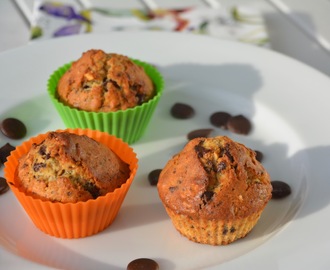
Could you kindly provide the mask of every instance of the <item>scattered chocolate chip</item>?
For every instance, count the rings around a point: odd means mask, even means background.
[[[255,150],[256,155],[256,159],[260,162],[262,162],[264,155],[263,157],[263,153],[257,150]]]
[[[24,137],[26,135],[27,131],[26,127],[23,122],[15,118],[6,118],[1,122],[0,129],[3,134],[9,138],[14,139],[20,139]]]
[[[194,116],[195,112],[194,107],[193,109],[190,105],[182,103],[176,103],[172,106],[171,111],[171,115],[176,118],[181,119],[186,119],[190,118]]]
[[[289,196],[291,193],[291,188],[288,184],[284,182],[279,180],[276,180],[271,182],[273,190],[272,191],[272,199],[280,199]]]
[[[148,178],[150,185],[154,186],[157,185],[160,173],[161,173],[162,169],[156,169],[152,171],[148,174]]]
[[[0,178],[0,195],[3,194],[9,190],[9,187],[7,182],[5,178],[1,177]]]
[[[159,268],[159,266],[157,262],[151,259],[145,258],[140,258],[132,261],[127,265],[127,270],[158,270]]]
[[[192,131],[187,134],[187,139],[190,140],[194,139],[195,138],[202,137],[206,138],[209,137],[209,136],[213,130],[214,129],[197,129]]]
[[[5,163],[7,159],[7,157],[11,154],[9,153],[15,149],[16,148],[8,143],[5,144],[5,145],[0,148],[0,161],[1,163]]]
[[[228,131],[229,130],[234,133],[246,135],[250,132],[252,127],[251,123],[245,116],[241,115],[231,117],[228,121],[227,124]]]
[[[221,112],[217,112],[213,113],[210,117],[210,120],[211,124],[215,126],[220,128],[227,129],[227,123],[231,116],[229,113],[220,111]]]

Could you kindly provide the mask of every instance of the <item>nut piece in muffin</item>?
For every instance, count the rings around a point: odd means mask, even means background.
[[[211,138],[196,138],[187,143],[183,150],[170,159],[161,172],[157,186],[160,198],[175,227],[182,235],[195,242],[213,245],[225,245],[246,236],[256,224],[261,214],[271,197],[272,188],[269,175],[263,166],[256,160],[255,152],[225,136],[219,136]]]
[[[74,62],[70,68],[61,78],[58,84],[57,93],[60,101],[71,107],[90,112],[112,112],[132,108],[150,100],[155,94],[155,88],[152,81],[145,72],[143,68],[134,63],[131,59],[123,55],[112,53],[107,53],[101,50],[92,49],[87,51],[82,54],[81,58]]]
[[[28,195],[45,200],[63,202],[63,203],[72,202],[85,201],[96,198],[114,190],[122,185],[129,178],[130,170],[128,165],[124,162],[110,149],[104,145],[85,135],[78,135],[66,132],[50,132],[44,141],[39,144],[33,144],[29,152],[20,158],[18,168],[16,172],[19,180],[19,188]]]

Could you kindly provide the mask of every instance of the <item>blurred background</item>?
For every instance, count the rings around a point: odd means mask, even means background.
[[[248,43],[285,54],[319,70],[329,76],[330,72],[330,0],[183,0],[179,1],[169,0],[69,0],[46,1],[42,0],[0,0],[0,53],[12,49],[32,43],[51,38],[56,38],[61,36],[94,32],[103,32],[137,30],[148,30],[189,32]]]

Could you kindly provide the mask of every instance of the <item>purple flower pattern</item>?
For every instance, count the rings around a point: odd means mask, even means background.
[[[81,9],[74,0],[68,0],[65,4],[60,2],[50,1],[41,1],[38,11],[36,24],[31,28],[32,38],[39,38],[56,37],[91,32],[127,30],[131,29],[172,31],[185,32],[192,32],[198,34],[206,34],[227,39],[232,39],[267,47],[269,42],[267,33],[258,13],[245,12],[244,8],[234,6],[230,12],[222,10],[215,10],[211,8],[190,7],[178,9],[158,9],[153,11],[138,9],[121,9],[117,10],[113,9],[98,7],[93,7],[89,9]],[[93,24],[91,19],[91,17],[93,15]]]
[[[54,31],[53,36],[55,37],[66,36],[81,33],[82,25],[85,24],[88,26],[92,23],[86,16],[84,16],[80,13],[76,12],[73,6],[69,5],[62,4],[57,2],[44,2],[39,8],[39,10],[50,16],[53,16],[58,18],[62,18],[66,20],[71,23],[60,27]]]
[[[91,23],[89,19],[83,16],[76,12],[72,6],[68,5],[60,4],[56,4],[52,2],[47,2],[43,4],[42,4],[39,9],[45,12],[50,15],[57,17],[64,18],[70,20],[76,20]]]

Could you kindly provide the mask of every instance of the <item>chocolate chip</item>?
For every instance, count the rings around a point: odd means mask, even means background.
[[[260,162],[262,162],[263,158],[263,153],[257,150],[255,150],[256,155],[256,159]]]
[[[214,194],[214,192],[212,191],[206,191],[202,194],[201,198],[203,202],[204,205],[209,202],[212,198]]]
[[[46,164],[44,163],[34,163],[33,168],[34,171],[36,172],[40,170],[41,168],[45,168],[46,166]]]
[[[251,131],[252,126],[250,121],[245,116],[241,115],[231,117],[228,121],[227,124],[228,131],[229,130],[234,133],[246,135]]]
[[[0,148],[0,161],[1,163],[5,163],[7,159],[7,157],[11,154],[9,153],[15,149],[16,148],[8,143],[5,144],[5,145]]]
[[[93,183],[91,182],[85,182],[83,186],[84,190],[90,193],[94,199],[95,199],[100,196],[100,192],[99,188]]]
[[[145,258],[140,258],[132,261],[127,265],[127,270],[158,270],[159,268],[159,266],[157,262],[151,259]]]
[[[110,82],[115,88],[120,89],[121,89],[121,88],[115,80],[110,79],[110,80],[107,81]]]
[[[195,138],[202,137],[206,138],[209,137],[210,133],[214,130],[212,129],[197,129],[192,131],[187,134],[187,139],[190,140],[194,139]]]
[[[38,153],[43,156],[46,155],[46,147],[43,145],[39,148]]]
[[[233,233],[237,230],[236,229],[235,227],[231,227],[229,230],[227,227],[224,227],[222,233],[224,235],[226,235],[228,232]]]
[[[194,149],[197,154],[198,157],[201,158],[207,153],[210,151],[210,150],[203,147],[202,145],[198,144],[199,145],[195,145]]]
[[[210,117],[210,120],[211,124],[217,127],[224,128],[222,129],[227,129],[227,123],[231,116],[230,114],[226,112],[220,111],[221,112],[217,112],[213,113]]]
[[[5,178],[1,177],[0,178],[0,195],[3,194],[9,190],[9,187],[7,182]]]
[[[176,118],[181,119],[186,119],[190,118],[194,116],[195,112],[194,107],[193,109],[190,105],[182,103],[176,103],[172,106],[171,111],[171,115]]]
[[[226,144],[224,150],[223,148],[223,153],[227,156],[230,161],[230,162],[234,162],[234,159],[230,152],[230,148],[229,144]]]
[[[9,138],[14,139],[20,139],[24,137],[26,135],[27,131],[26,127],[23,122],[15,118],[7,118],[3,120],[0,126],[0,129],[3,134]]]
[[[146,100],[147,95],[146,94],[142,94],[138,93],[137,95],[136,93],[136,97],[138,101],[138,104],[141,104],[145,102]]]
[[[272,199],[280,199],[289,196],[291,193],[291,187],[286,183],[282,181],[278,180],[275,180],[271,182],[273,190],[272,191]]]
[[[162,169],[156,169],[152,171],[148,174],[148,178],[150,185],[154,186],[157,185],[160,173],[161,173]]]

